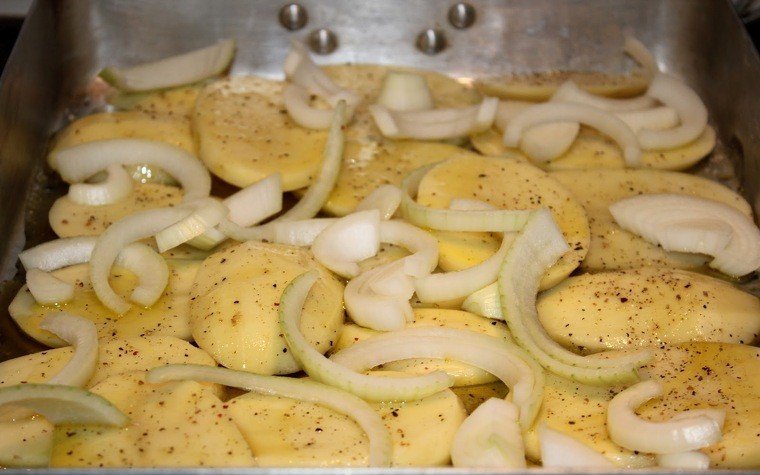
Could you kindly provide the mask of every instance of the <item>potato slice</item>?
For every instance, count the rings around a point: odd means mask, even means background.
[[[258,465],[265,467],[302,466],[365,466],[368,458],[368,439],[360,427],[349,417],[317,404],[279,397],[249,393],[228,401],[230,413],[244,435],[256,458]],[[382,417],[393,441],[392,465],[397,466],[438,466],[447,464],[454,434],[466,416],[466,411],[455,394],[448,389],[420,400],[414,401],[371,404]]]
[[[570,278],[540,296],[537,306],[541,323],[553,339],[571,349],[585,353],[592,353],[610,349],[655,346],[693,341],[709,341],[751,344],[760,334],[760,299],[723,281],[703,275],[681,270],[658,268],[641,268],[623,271],[588,274]]]
[[[40,329],[39,325],[44,316],[51,312],[66,311],[92,320],[95,324],[100,339],[153,335],[172,336],[186,340],[191,340],[189,309],[190,305],[189,289],[200,266],[200,261],[168,259],[167,263],[170,270],[169,282],[163,295],[152,307],[148,308],[133,305],[130,310],[118,316],[101,304],[91,287],[86,263],[57,270],[53,274],[57,277],[76,286],[73,300],[64,304],[52,306],[44,306],[37,304],[25,285],[21,288],[9,308],[10,315],[25,333],[42,344],[53,347],[66,346],[64,342],[50,332]],[[112,269],[110,282],[115,291],[124,298],[128,298],[137,283],[137,277],[128,270],[118,267]]]
[[[310,253],[302,248],[249,241],[226,249],[210,256],[202,264],[192,287],[190,308],[192,333],[199,346],[209,352],[220,364],[233,369],[245,370],[260,374],[289,374],[299,370],[299,366],[288,352],[280,327],[277,312],[283,290],[297,276],[311,269],[319,270],[320,277],[306,302],[300,326],[305,337],[315,348],[324,353],[334,345],[343,324],[343,284],[316,261]]]
[[[621,199],[645,193],[675,193],[712,199],[732,206],[748,216],[752,216],[751,207],[741,196],[719,183],[703,178],[682,173],[650,170],[587,170],[583,171],[563,171],[551,172],[550,176],[566,187],[583,206],[588,214],[591,231],[591,241],[588,253],[581,265],[582,270],[593,272],[653,266],[698,269],[708,261],[706,257],[695,254],[668,252],[617,226],[608,210],[609,205]]]
[[[200,92],[200,87],[195,85],[160,91],[142,96],[131,106],[132,110],[141,112],[152,117],[165,117],[184,120],[190,122],[197,98]]]
[[[582,207],[560,183],[536,167],[521,161],[506,158],[469,157],[451,159],[433,168],[423,179],[419,187],[418,202],[438,209],[448,207],[453,198],[466,198],[482,200],[502,209],[534,209],[540,207],[549,207],[572,250],[564,255],[546,274],[541,283],[541,288],[545,289],[555,285],[572,272],[585,257],[590,239],[588,219]],[[440,250],[439,266],[447,271],[463,269],[477,264],[486,259],[498,249],[501,239],[491,234],[483,233],[436,232]]]
[[[549,162],[536,163],[536,166],[549,170],[615,169],[627,168],[620,147],[610,138],[590,128],[582,127],[578,136],[569,149],[561,156]],[[673,149],[657,151],[642,151],[642,167],[666,170],[683,170],[692,166],[711,153],[716,143],[716,133],[709,125],[702,134],[693,142]],[[469,137],[475,149],[486,156],[498,156],[519,157],[527,161],[531,160],[517,149],[504,146],[502,139],[503,134],[494,129]]]
[[[32,418],[15,421],[0,421],[0,467],[47,467],[51,449],[54,426],[43,418],[38,416]]]
[[[477,332],[511,341],[511,336],[505,324],[499,321],[488,319],[465,311],[449,309],[415,308],[414,313],[415,321],[407,326],[412,327],[428,327],[435,326]],[[437,370],[444,370],[455,378],[455,386],[469,386],[489,383],[497,381],[494,376],[478,368],[452,360],[444,360],[428,358],[417,358],[388,363],[383,365],[381,369],[399,372],[415,374],[425,374]],[[343,329],[332,353],[351,346],[355,343],[383,333],[353,324],[346,324]]]
[[[155,183],[147,183],[143,184],[135,183],[135,187],[132,193],[124,199],[113,204],[94,206],[75,203],[65,195],[55,201],[49,212],[49,221],[52,229],[59,237],[90,236],[100,235],[111,224],[125,217],[137,212],[156,208],[176,205],[182,201],[183,193],[181,189],[173,186]]]
[[[255,462],[249,448],[222,401],[207,387],[193,381],[175,382],[155,385],[144,382],[144,372],[134,372],[108,378],[90,389],[109,400],[130,418],[130,422],[124,429],[82,425],[56,426],[51,463],[52,467],[158,467],[203,466],[252,466]]]

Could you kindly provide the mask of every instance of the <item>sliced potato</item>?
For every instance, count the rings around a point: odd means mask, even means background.
[[[94,386],[91,390],[110,401],[130,418],[130,422],[125,428],[109,428],[98,426],[57,426],[55,432],[51,466],[56,467],[158,467],[203,466],[252,466],[255,462],[250,450],[224,404],[209,388],[193,381],[175,382],[155,385],[144,382],[144,372],[134,372],[111,377]]]
[[[639,72],[628,75],[614,75],[597,72],[571,71],[550,71],[525,74],[517,74],[479,79],[475,83],[475,87],[485,95],[509,99],[532,101],[547,101],[565,81],[572,80],[583,89],[594,94],[612,97],[628,97],[644,93],[649,83],[649,78]]]
[[[488,319],[465,311],[448,309],[416,308],[414,312],[415,321],[407,326],[412,327],[428,327],[435,326],[477,332],[511,341],[511,336],[505,324],[499,321]],[[445,360],[426,358],[417,358],[388,363],[381,367],[385,370],[415,374],[424,374],[437,370],[442,370],[455,377],[455,386],[469,386],[490,383],[497,380],[494,376],[478,368],[452,360]],[[333,352],[337,352],[358,342],[372,337],[381,333],[355,324],[346,324],[342,331]]]
[[[47,467],[52,447],[52,438],[54,426],[43,418],[36,416],[32,418],[15,421],[0,421],[0,467]]]
[[[641,268],[632,270],[582,275],[570,278],[540,296],[538,303],[539,317],[544,328],[554,340],[573,350],[590,353],[606,350],[656,346],[694,341],[711,341],[733,343],[753,343],[760,334],[760,299],[718,279],[682,270],[658,268]]]
[[[200,265],[200,261],[168,259],[167,263],[170,270],[169,282],[163,295],[152,307],[146,308],[134,305],[125,314],[117,315],[102,305],[93,291],[89,278],[87,264],[76,265],[58,270],[53,273],[56,277],[75,285],[74,298],[68,303],[52,306],[38,305],[25,285],[21,288],[9,308],[10,315],[25,333],[42,344],[53,347],[66,346],[66,343],[48,331],[39,328],[39,324],[49,312],[66,311],[91,320],[95,323],[100,339],[153,335],[172,336],[186,340],[191,339],[189,309],[190,303],[189,290]],[[127,299],[137,284],[137,277],[128,270],[115,266],[111,273],[110,283],[116,292]]]
[[[260,466],[267,467],[300,466],[363,466],[367,464],[368,440],[362,429],[349,417],[319,405],[281,397],[247,393],[228,402],[231,415],[242,431]],[[393,441],[392,462],[393,466],[437,466],[447,464],[454,434],[466,416],[463,405],[452,391],[445,390],[426,398],[415,401],[371,404],[383,419]]]
[[[610,138],[590,128],[582,127],[580,133],[567,152],[552,161],[535,164],[535,165],[548,170],[616,169],[627,168],[620,147]],[[715,148],[716,136],[714,129],[710,126],[693,142],[673,149],[658,151],[642,151],[642,167],[666,170],[683,170],[692,166],[708,155]],[[503,144],[501,133],[495,129],[484,132],[470,137],[471,142],[476,150],[487,156],[498,156],[519,157],[525,160],[531,160],[517,149],[508,147]]]
[[[741,196],[719,183],[703,178],[683,173],[651,170],[587,170],[583,171],[553,171],[549,175],[567,188],[583,206],[588,214],[591,233],[591,241],[588,253],[581,264],[581,269],[592,272],[653,266],[698,269],[705,264],[707,258],[700,255],[668,252],[617,226],[608,210],[609,205],[621,199],[645,193],[675,193],[712,199],[734,207],[748,216],[752,216],[751,207]]]
[[[148,115],[152,117],[166,117],[185,120],[189,122],[191,119],[196,100],[200,92],[200,87],[195,85],[166,90],[144,95],[140,98],[132,105],[131,109]]]
[[[210,256],[203,263],[192,286],[190,307],[192,331],[195,341],[225,367],[263,374],[286,374],[298,371],[299,366],[288,351],[278,320],[278,307],[283,290],[297,276],[311,269],[319,270],[320,276],[306,301],[300,325],[305,337],[315,348],[324,353],[330,349],[336,341],[344,320],[342,283],[316,261],[310,253],[302,248],[249,241],[226,249]]]
[[[542,290],[555,285],[573,271],[585,257],[590,239],[588,219],[582,207],[561,184],[539,169],[522,161],[506,158],[474,157],[450,159],[436,166],[423,178],[418,191],[418,203],[436,208],[447,208],[453,198],[466,198],[482,200],[502,209],[534,209],[540,207],[549,207],[571,249],[546,274],[541,283]],[[478,264],[494,253],[500,245],[500,237],[484,233],[469,233],[437,232],[436,236],[439,240],[439,266],[447,271],[463,269]]]
[[[87,236],[100,235],[108,226],[117,221],[136,212],[179,204],[182,200],[183,194],[182,189],[172,186],[155,183],[148,183],[142,184],[136,183],[133,192],[123,200],[111,204],[95,206],[75,203],[65,195],[55,201],[49,212],[49,222],[54,232],[60,237]]]

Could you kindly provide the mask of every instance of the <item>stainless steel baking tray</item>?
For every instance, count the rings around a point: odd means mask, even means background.
[[[634,34],[652,49],[661,68],[685,78],[704,98],[721,141],[713,159],[694,170],[737,185],[758,213],[760,207],[760,59],[727,0],[467,0],[475,9],[476,21],[469,29],[457,29],[448,21],[448,9],[456,2],[439,0],[298,0],[308,13],[308,23],[300,30],[288,30],[279,23],[278,14],[286,0],[37,0],[31,10],[0,82],[0,317],[0,361],[35,350],[39,347],[18,331],[7,314],[7,304],[20,286],[17,275],[17,255],[22,248],[53,238],[45,217],[52,199],[62,192],[61,184],[44,169],[44,156],[50,135],[73,116],[88,108],[85,86],[97,71],[107,64],[133,64],[200,47],[222,37],[237,37],[239,47],[232,74],[253,73],[277,77],[291,38],[307,39],[311,32],[326,27],[336,34],[338,49],[317,59],[324,62],[367,62],[408,65],[442,71],[466,81],[482,75],[562,69],[622,71],[630,66],[619,52],[625,33]],[[445,34],[447,47],[437,54],[425,55],[414,46],[418,34],[429,27]],[[439,469],[392,470],[399,473],[474,473],[470,470]],[[228,473],[306,473],[306,470],[224,470]],[[387,473],[379,470],[329,470],[319,472]],[[187,471],[219,473],[209,469]]]

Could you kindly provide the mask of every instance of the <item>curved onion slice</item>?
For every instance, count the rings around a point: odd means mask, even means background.
[[[155,237],[159,252],[163,252],[172,249],[201,235],[218,224],[228,215],[229,211],[227,207],[215,198],[210,197],[206,197],[182,204],[178,208],[191,210],[192,214],[156,233]]]
[[[526,468],[525,453],[521,430],[518,422],[519,414],[519,408],[512,403],[499,398],[490,398],[475,409],[465,420],[458,429],[452,442],[451,455],[453,467],[484,467],[522,469]]]
[[[412,224],[425,228],[447,231],[509,232],[521,229],[527,221],[531,211],[523,210],[480,210],[460,210],[428,208],[414,201],[420,183],[427,172],[436,165],[432,164],[420,168],[409,174],[403,181],[401,186],[402,190],[401,212],[404,218]]]
[[[690,451],[671,454],[660,454],[656,455],[657,464],[659,467],[673,469],[696,470],[705,470],[709,468],[710,462],[710,457],[700,451]]]
[[[281,176],[279,172],[271,175],[236,192],[223,200],[223,204],[230,210],[227,219],[240,226],[250,226],[258,223],[282,210],[282,199]]]
[[[607,385],[635,381],[638,377],[636,369],[650,360],[652,356],[651,350],[643,350],[607,359],[581,356],[569,351],[550,338],[539,321],[536,306],[536,298],[540,281],[544,274],[569,248],[549,209],[542,208],[533,212],[529,221],[514,241],[508,251],[499,273],[498,286],[501,299],[502,313],[517,343],[524,348],[546,369],[561,376],[591,385]]]
[[[558,88],[556,92],[552,97],[552,102],[558,102],[582,104],[588,105],[605,111],[614,112],[622,112],[637,111],[654,107],[656,104],[656,100],[650,96],[644,95],[633,98],[623,99],[616,99],[595,95],[585,91],[576,85],[572,80],[568,80]]]
[[[660,71],[659,70],[656,61],[648,48],[639,40],[632,36],[626,36],[624,44],[624,51],[640,65],[647,73],[651,78]]]
[[[494,375],[509,387],[512,401],[520,408],[520,424],[523,430],[529,429],[538,412],[543,398],[544,384],[544,372],[534,359],[518,347],[495,337],[469,331],[438,327],[418,327],[381,334],[361,341],[332,355],[330,359],[355,371],[363,371],[393,361],[414,358],[433,358],[454,360],[477,367]]]
[[[618,143],[623,150],[623,154],[626,162],[630,166],[641,166],[641,151],[637,137],[627,124],[613,114],[585,104],[561,103],[550,102],[533,106],[526,109],[513,118],[507,125],[504,135],[504,143],[511,147],[517,147],[526,130],[537,125],[548,123],[569,121],[578,122],[592,127],[609,136]]]
[[[694,450],[709,446],[721,440],[721,429],[725,416],[725,411],[714,409],[694,410],[683,413],[680,417],[664,422],[654,422],[643,419],[636,414],[636,408],[649,400],[662,394],[662,385],[656,381],[648,380],[639,383],[617,394],[609,403],[607,413],[607,428],[611,440],[624,448],[657,454],[671,454]]]
[[[455,198],[450,201],[449,205],[449,209],[455,210],[466,211],[482,211],[497,210],[498,208],[484,201],[475,199],[459,198]]]
[[[64,312],[58,312],[45,316],[40,324],[40,328],[51,332],[74,347],[75,351],[72,357],[60,371],[45,383],[53,384],[83,387],[90,379],[95,371],[98,359],[98,342],[97,331],[93,322],[87,319]]]
[[[212,227],[207,229],[201,234],[187,241],[187,244],[198,249],[205,250],[210,250],[228,239],[228,236],[217,229]]]
[[[377,103],[392,111],[417,111],[428,110],[434,108],[434,104],[432,96],[425,77],[419,74],[401,71],[389,71],[384,78],[382,88]]]
[[[656,99],[677,112],[680,120],[680,125],[671,129],[661,130],[641,130],[638,134],[638,140],[644,150],[658,150],[675,148],[693,141],[702,134],[707,126],[708,114],[707,109],[696,92],[681,81],[672,76],[660,73],[655,76],[646,94]]]
[[[50,273],[33,267],[26,272],[26,280],[27,286],[35,301],[43,305],[47,305],[59,303],[64,303],[71,300],[74,295],[74,285],[59,279]]]
[[[620,119],[628,125],[634,133],[638,134],[643,129],[657,130],[668,129],[677,126],[679,122],[678,113],[673,109],[666,106],[661,106],[650,109],[626,112],[621,112],[614,114]]]
[[[187,217],[192,211],[188,209],[166,207],[139,212],[126,217],[112,224],[99,236],[93,249],[90,261],[90,277],[93,288],[98,298],[106,307],[119,314],[126,312],[130,308],[129,304],[113,291],[108,280],[111,267],[118,256],[128,244],[154,235],[163,229]]]
[[[393,331],[403,329],[406,322],[414,321],[413,310],[409,301],[415,292],[411,279],[405,272],[405,263],[403,258],[375,268],[361,274],[348,282],[344,291],[344,304],[349,315],[354,322],[364,327],[380,331]]]
[[[392,447],[391,437],[382,420],[368,403],[348,392],[311,380],[286,377],[257,375],[249,372],[231,370],[225,368],[200,365],[175,365],[158,366],[147,373],[146,380],[151,383],[159,383],[180,380],[194,380],[215,383],[263,394],[280,396],[318,404],[350,417],[365,431],[369,440],[369,466],[390,466]]]
[[[316,271],[309,271],[299,276],[290,283],[283,293],[279,308],[279,318],[284,337],[294,357],[298,361],[309,376],[319,381],[348,391],[366,400],[377,401],[400,400],[414,400],[426,397],[453,385],[453,378],[442,372],[435,372],[427,375],[404,378],[390,378],[366,375],[348,369],[330,360],[313,348],[303,336],[298,325],[303,305],[311,288],[318,278]]]
[[[580,130],[580,124],[576,122],[554,122],[535,126],[526,130],[519,144],[521,150],[533,160],[540,163],[547,162],[552,160],[564,154],[571,146],[575,140]]]
[[[54,424],[91,424],[122,427],[128,423],[129,419],[106,399],[89,391],[72,386],[48,384],[37,384],[27,383],[0,388],[0,407],[7,404],[19,407],[23,407],[43,416],[50,422]]]
[[[361,201],[356,207],[356,211],[363,211],[371,209],[377,209],[380,213],[381,219],[386,220],[390,219],[395,213],[401,203],[402,193],[401,189],[394,185],[386,184],[379,187],[374,190]]]
[[[438,241],[429,233],[421,229],[402,221],[388,220],[380,223],[380,241],[386,243],[402,247],[410,251],[412,255],[403,258],[405,274],[412,277],[422,277],[431,273],[438,264]]]
[[[357,263],[376,255],[380,248],[380,213],[376,210],[367,210],[353,213],[339,219],[324,229],[313,241],[311,250],[315,258],[327,268],[344,277],[349,278],[356,276],[361,272]]]
[[[459,138],[470,134],[488,130],[494,122],[499,99],[487,97],[479,105],[458,109],[437,109],[421,111],[392,111],[382,105],[374,104],[369,109],[375,122],[383,136],[394,139],[441,140]]]
[[[604,456],[576,439],[568,435],[550,428],[542,423],[537,430],[541,453],[541,463],[544,468],[593,468],[606,469],[615,468],[614,464]]]
[[[312,60],[305,46],[296,40],[291,42],[292,47],[285,60],[283,68],[287,79],[306,90],[310,94],[316,95],[326,100],[331,106],[336,107],[340,101],[345,101],[349,110],[347,115],[349,119],[355,108],[362,99],[357,93],[340,87],[317,65]],[[344,118],[342,124],[348,121]]]
[[[106,168],[107,176],[103,182],[90,184],[91,183],[78,183],[72,184],[69,188],[68,196],[70,200],[79,204],[96,206],[110,204],[120,201],[129,195],[132,191],[134,187],[134,183],[130,174],[119,164],[111,164]]]
[[[714,257],[709,266],[732,276],[741,276],[760,268],[760,231],[750,219],[733,207],[712,200],[683,195],[667,194],[641,195],[619,201],[609,207],[610,212],[619,225],[653,243],[662,245],[666,250],[703,253]],[[725,238],[726,228],[730,229],[730,237],[727,243]]]
[[[310,105],[310,95],[306,88],[300,86],[295,84],[288,84],[283,91],[283,101],[286,109],[291,118],[299,125],[305,128],[320,130],[328,129],[330,126],[334,110],[317,108]],[[345,120],[351,120],[348,115]]]
[[[49,272],[64,267],[89,262],[97,237],[76,237],[62,238],[46,242],[29,249],[25,250],[19,254],[19,259],[27,271],[34,268]]]
[[[501,308],[500,294],[498,288],[498,283],[494,283],[474,292],[467,297],[462,304],[461,308],[466,311],[492,319],[504,320]]]
[[[81,182],[113,164],[128,165],[151,164],[159,167],[178,180],[184,190],[184,201],[190,201],[194,199],[208,196],[211,188],[210,174],[203,164],[192,155],[182,149],[163,142],[139,139],[112,139],[89,142],[55,151],[51,153],[51,163],[65,181],[72,183]]]
[[[213,45],[197,50],[128,68],[107,67],[99,73],[100,77],[120,90],[130,92],[144,91],[169,88],[197,82],[220,74],[228,68],[234,58],[235,48],[235,41],[231,39],[225,39]]]

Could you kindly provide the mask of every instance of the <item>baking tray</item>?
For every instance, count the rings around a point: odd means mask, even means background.
[[[703,97],[719,137],[719,146],[712,158],[692,171],[717,178],[740,190],[759,213],[760,201],[760,60],[728,0],[469,0],[477,19],[469,29],[457,29],[448,22],[448,11],[455,1],[431,0],[299,0],[309,15],[304,28],[290,31],[278,22],[278,12],[288,2],[271,0],[39,0],[32,6],[0,82],[0,319],[0,361],[37,350],[38,346],[19,332],[7,314],[7,305],[21,284],[18,277],[17,256],[22,249],[53,238],[47,224],[47,208],[66,188],[44,168],[44,157],[51,134],[74,117],[99,106],[88,102],[86,84],[104,65],[133,64],[204,46],[220,38],[231,37],[238,39],[238,50],[231,74],[253,73],[281,77],[281,64],[292,38],[305,40],[317,29],[328,28],[336,35],[338,48],[329,55],[317,56],[318,63],[366,62],[414,66],[445,72],[467,82],[484,75],[565,69],[623,72],[632,66],[620,53],[624,34],[633,34],[651,48],[661,69],[684,78]],[[494,473],[488,470],[438,468],[434,469],[224,469],[224,473]],[[436,54],[424,54],[414,45],[418,34],[427,29],[436,29],[446,37],[446,48]],[[223,473],[207,469],[139,470],[129,473]],[[78,473],[82,470],[55,470],[59,473]],[[546,473],[567,473],[563,471],[541,470]]]

